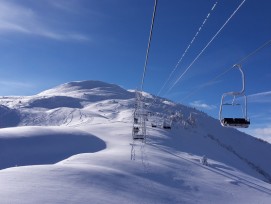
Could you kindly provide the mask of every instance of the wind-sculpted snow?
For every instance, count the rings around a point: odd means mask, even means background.
[[[100,139],[88,133],[70,128],[44,127],[21,127],[19,128],[8,128],[0,130],[0,169],[17,166],[45,164],[54,164],[76,154],[85,153],[91,153],[99,151],[106,147],[105,143]]]
[[[106,88],[110,87],[112,89],[118,90],[122,89],[118,86],[114,84],[111,84],[99,81],[74,81],[76,82],[71,82],[63,84],[55,88],[55,89],[64,91],[77,90],[89,90],[97,88]],[[51,90],[46,91],[47,92]]]
[[[62,107],[78,108],[82,108],[81,102],[82,100],[76,98],[64,96],[53,96],[51,97],[47,97],[35,99],[29,103],[28,107],[31,108],[37,107],[51,109]]]
[[[12,109],[2,105],[0,105],[0,128],[9,127],[14,127],[18,125],[20,121],[20,116],[18,111],[14,109]]]

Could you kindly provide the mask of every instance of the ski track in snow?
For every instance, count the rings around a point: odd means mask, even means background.
[[[171,155],[178,158],[189,162],[200,167],[213,172],[222,176],[223,176],[228,179],[235,184],[242,184],[254,189],[270,195],[271,197],[271,189],[265,188],[265,187],[252,182],[246,179],[235,175],[225,171],[221,168],[211,167],[214,165],[208,166],[202,165],[201,163],[197,162],[196,162],[181,155],[181,153],[177,154],[173,153],[173,152],[168,150],[164,148],[162,148],[154,144],[148,144]]]

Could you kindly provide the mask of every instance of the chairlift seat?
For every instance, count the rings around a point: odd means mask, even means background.
[[[237,127],[246,128],[250,125],[250,121],[244,118],[223,118],[221,121],[222,126]]]
[[[135,134],[134,136],[133,134],[133,139],[136,140],[144,140],[144,135],[139,134]]]

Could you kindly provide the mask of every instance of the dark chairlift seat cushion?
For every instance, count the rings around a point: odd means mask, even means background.
[[[140,140],[144,140],[144,135],[134,135],[133,138],[134,140],[138,140],[136,139]]]
[[[222,118],[222,123],[226,125],[249,125],[250,123],[250,121],[244,118],[224,118],[223,120]]]

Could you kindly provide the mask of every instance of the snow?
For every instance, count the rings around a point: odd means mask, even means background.
[[[173,106],[176,105],[172,102],[168,101],[163,101],[164,104]]]
[[[148,136],[146,143],[135,142],[135,160],[131,160],[131,138],[133,108],[135,102],[134,97],[135,93],[123,89],[119,86],[96,81],[69,82],[34,96],[20,97],[0,97],[1,104],[0,111],[1,122],[5,117],[5,113],[18,115],[14,123],[13,117],[8,117],[1,127],[7,127],[0,130],[0,191],[1,203],[178,203],[271,203],[271,197],[271,164],[267,156],[271,154],[271,145],[236,130],[221,127],[218,121],[197,110],[167,101],[159,98],[150,108],[154,114],[149,118],[147,130]],[[151,123],[156,122],[162,124],[163,119],[177,112],[181,113],[170,131],[159,127],[151,129]],[[208,166],[202,165],[200,161],[205,154],[208,160]],[[151,103],[154,97],[149,94],[143,93],[147,96],[146,103]],[[195,124],[189,123],[188,118],[191,112],[195,119]]]
[[[41,164],[54,164],[76,154],[88,152],[98,152],[106,147],[105,142],[96,137],[85,132],[65,127],[35,127],[29,126],[27,127],[10,128],[0,129],[0,140],[1,150],[0,161],[1,159],[0,169],[17,166],[21,166]]]

